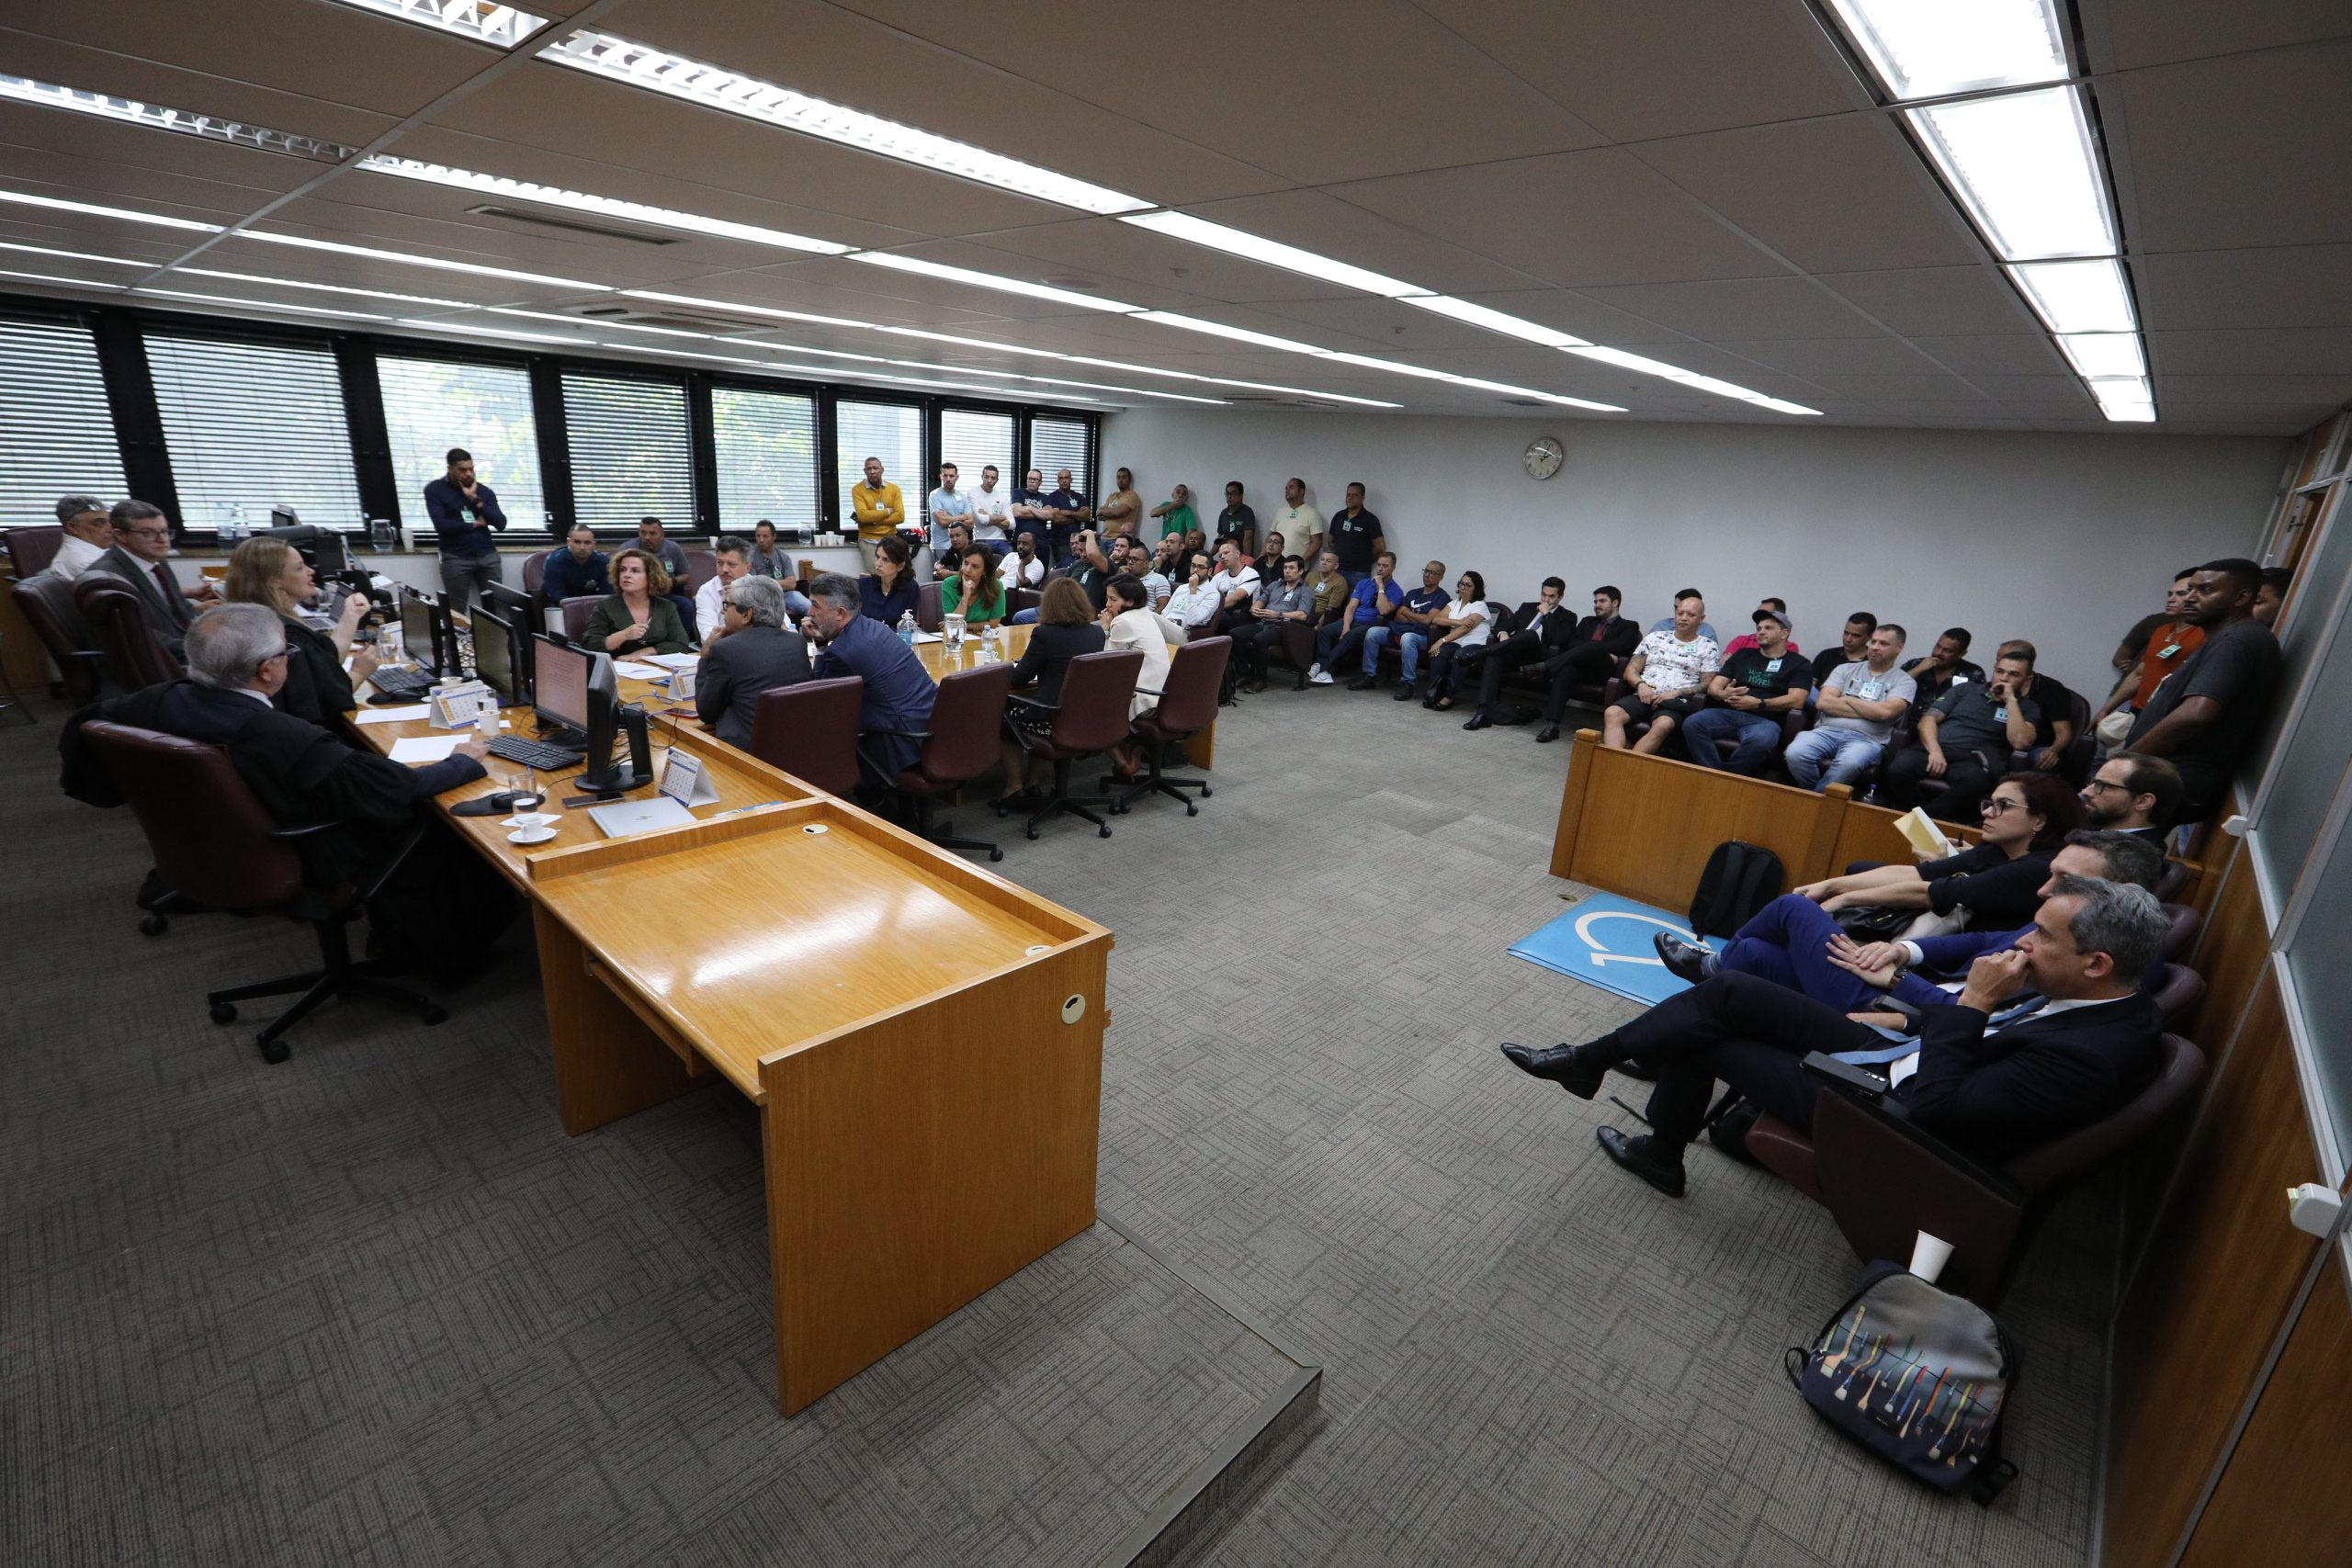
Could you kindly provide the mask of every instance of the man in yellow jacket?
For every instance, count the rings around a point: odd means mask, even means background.
[[[891,536],[905,520],[905,507],[899,485],[884,481],[884,468],[879,458],[869,457],[864,463],[864,482],[851,487],[851,498],[859,533],[859,545],[866,574],[875,573],[876,550],[879,542]]]

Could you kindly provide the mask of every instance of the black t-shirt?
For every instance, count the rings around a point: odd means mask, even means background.
[[[1069,579],[1085,592],[1095,612],[1099,615],[1105,605],[1107,594],[1107,576],[1090,564],[1080,563],[1073,567],[1069,575]]]
[[[2136,742],[2190,696],[2205,696],[2220,705],[2216,719],[2167,755],[2178,766],[2226,771],[2242,756],[2279,683],[2281,655],[2272,632],[2249,617],[2211,633],[2169,678],[2162,682],[2132,727],[2127,746]]]
[[[1983,682],[1986,677],[1982,667],[1963,658],[1949,672],[1926,670],[1914,671],[1915,686],[1914,713],[1922,712],[1941,699],[1956,682]]]
[[[1239,505],[1226,507],[1219,512],[1216,524],[1216,541],[1229,538],[1240,541],[1245,531],[1254,534],[1258,522],[1253,508],[1244,503]]]
[[[2034,742],[2035,747],[2047,747],[2054,743],[2054,722],[2071,720],[2073,693],[2054,678],[2037,672],[2029,694],[2030,699],[2038,709]]]
[[[1807,689],[1814,682],[1811,662],[1802,655],[1784,650],[1779,658],[1768,660],[1759,649],[1742,649],[1722,663],[1721,673],[1730,685],[1746,690],[1759,700],[1783,696],[1792,689]]]
[[[1928,883],[1930,908],[1938,914],[1950,914],[1955,907],[1966,906],[1971,917],[1965,929],[1973,931],[2008,931],[2030,923],[2041,904],[2039,890],[2048,880],[2052,854],[2031,851],[2011,861],[1997,846],[1979,843],[1946,859],[1920,863],[1917,869]]]
[[[1333,516],[1327,525],[1325,547],[1337,552],[1341,570],[1350,574],[1370,572],[1374,559],[1374,541],[1383,533],[1380,519],[1367,509],[1350,516],[1344,511]]]

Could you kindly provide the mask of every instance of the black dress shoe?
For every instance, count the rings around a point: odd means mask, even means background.
[[[1666,931],[1655,932],[1653,939],[1654,949],[1669,973],[1693,985],[1700,983],[1713,972],[1712,961],[1716,955],[1706,949],[1681,940]]]
[[[1492,721],[1483,707],[1475,713],[1463,726],[1464,729],[1473,731],[1490,727]]]
[[[1547,724],[1539,730],[1534,739],[1539,743],[1550,743],[1559,739],[1561,730],[1557,725]]]
[[[1361,691],[1371,689],[1375,682],[1371,677],[1360,676],[1350,681],[1347,687],[1351,691]]]
[[[1393,700],[1401,702],[1412,700],[1416,694],[1414,684],[1410,682],[1405,682],[1400,681],[1392,693]]]
[[[1679,1156],[1670,1158],[1658,1150],[1652,1136],[1630,1136],[1616,1128],[1605,1126],[1596,1129],[1596,1139],[1609,1158],[1667,1196],[1679,1199],[1685,1194],[1686,1176]]]
[[[1550,1048],[1532,1048],[1505,1042],[1499,1049],[1512,1064],[1532,1076],[1556,1081],[1565,1091],[1588,1101],[1594,1098],[1604,1078],[1607,1065],[1592,1058],[1582,1048],[1563,1043]]]

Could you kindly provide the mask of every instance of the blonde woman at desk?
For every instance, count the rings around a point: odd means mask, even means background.
[[[222,592],[227,602],[260,604],[277,613],[284,623],[288,657],[287,680],[273,700],[277,708],[321,725],[357,706],[354,683],[367,680],[379,663],[372,648],[354,649],[356,632],[370,603],[365,594],[352,593],[339,601],[330,598],[319,610],[334,619],[323,632],[301,619],[301,611],[318,593],[314,571],[299,551],[279,537],[254,537],[239,543],[230,556]],[[343,666],[345,655],[352,659],[348,674]]]
[[[668,596],[671,585],[670,575],[658,558],[641,547],[630,547],[614,555],[610,570],[616,592],[594,607],[582,637],[585,646],[618,656],[639,653],[684,654],[695,647],[674,604]]]

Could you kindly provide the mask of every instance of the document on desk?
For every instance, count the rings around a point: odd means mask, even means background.
[[[607,837],[621,837],[669,827],[692,824],[695,819],[687,807],[664,795],[646,800],[614,803],[590,808],[589,814]]]
[[[615,660],[614,667],[616,672],[621,676],[642,681],[651,681],[661,678],[665,671],[658,665],[630,660]]]
[[[690,653],[675,654],[662,654],[650,657],[643,662],[661,666],[673,670],[694,668],[700,662],[700,655]]]
[[[422,765],[447,760],[467,737],[452,734],[402,738],[395,740],[390,753],[390,760],[402,764]]]
[[[353,722],[359,726],[426,720],[430,714],[431,704],[419,704],[412,705],[361,707],[353,714]]]

